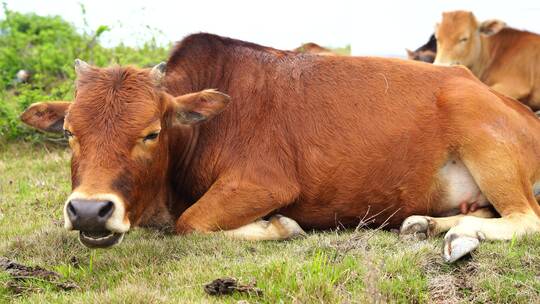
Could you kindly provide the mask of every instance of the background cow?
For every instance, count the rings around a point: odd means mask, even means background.
[[[367,57],[304,56],[209,34],[197,34],[188,37],[177,45],[166,65],[166,75],[161,64],[150,71],[126,67],[96,68],[77,60],[77,91],[74,103],[40,103],[31,106],[21,117],[25,122],[43,130],[55,131],[63,128],[72,149],[72,193],[65,203],[65,228],[80,231],[80,239],[86,246],[105,247],[117,244],[131,227],[162,218],[163,210],[170,209],[177,233],[225,231],[230,236],[245,239],[283,239],[302,234],[304,229],[356,226],[365,218],[371,226],[401,227],[401,234],[422,233],[431,236],[445,231],[444,258],[452,262],[477,247],[481,240],[507,239],[540,231],[540,209],[534,195],[540,180],[540,122],[529,109],[507,97],[490,90],[464,68],[421,65],[408,61]],[[462,204],[478,206],[473,216],[459,215]],[[502,218],[492,218],[491,205]]]
[[[437,41],[434,34],[432,34],[429,39],[425,44],[413,51],[406,49],[408,57],[408,59],[426,62],[429,63],[433,63],[435,59],[437,51]]]
[[[497,20],[490,20],[479,23],[471,12],[463,11],[443,12],[442,22],[436,27],[437,53],[434,63],[441,65],[450,65],[461,64],[466,66],[481,80],[489,86],[497,91],[519,100],[529,106],[534,110],[540,110],[540,77],[538,73],[540,69],[540,35],[507,27],[504,22]]]

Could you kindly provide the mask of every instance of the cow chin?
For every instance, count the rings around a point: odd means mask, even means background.
[[[433,63],[434,65],[445,66],[452,66],[460,64],[456,61],[452,60],[442,60],[435,58],[435,59]]]
[[[89,232],[79,231],[79,241],[85,246],[89,248],[108,248],[121,243],[124,237],[124,233],[116,233],[108,231],[100,232]]]
[[[470,68],[469,65],[465,64],[465,63],[462,57],[462,59],[451,58],[439,56],[436,56],[433,62],[434,65],[445,66],[458,66],[462,65],[468,68]]]

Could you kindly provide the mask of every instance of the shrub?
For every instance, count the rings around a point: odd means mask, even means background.
[[[113,64],[131,64],[143,67],[155,64],[166,59],[169,47],[158,46],[154,38],[138,48],[129,47],[122,44],[108,49],[99,43],[100,35],[110,30],[107,26],[103,25],[92,31],[82,32],[69,23],[58,16],[40,16],[32,13],[26,14],[10,11],[4,3],[4,19],[0,19],[0,143],[12,140],[22,139],[29,140],[40,140],[45,137],[24,126],[19,120],[20,113],[33,102],[49,100],[70,100],[73,96],[74,71],[73,66],[74,59],[79,58],[98,66],[107,66]],[[31,76],[28,83],[17,83],[14,78],[19,70],[29,71]],[[85,11],[82,6],[82,13],[84,18]]]

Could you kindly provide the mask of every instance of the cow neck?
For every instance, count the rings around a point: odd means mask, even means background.
[[[485,81],[485,74],[488,68],[491,64],[492,58],[494,54],[491,54],[496,51],[493,50],[490,41],[490,37],[485,37],[480,34],[480,53],[475,63],[471,68],[471,70],[480,80]]]
[[[181,157],[178,163],[180,175],[178,180],[184,185],[191,161],[193,159],[193,155],[198,141],[200,130],[199,125],[192,125],[194,126],[189,126],[182,130],[182,142],[185,148],[184,149]]]

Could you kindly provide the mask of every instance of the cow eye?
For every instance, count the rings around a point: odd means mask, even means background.
[[[143,142],[155,140],[159,135],[159,132],[154,132],[152,133],[151,133],[144,137]]]
[[[468,39],[468,37],[464,37],[460,39],[459,42],[463,42],[462,43],[467,41]]]
[[[70,131],[66,129],[64,129],[64,135],[67,139],[71,139],[69,138],[73,137],[73,133]]]

